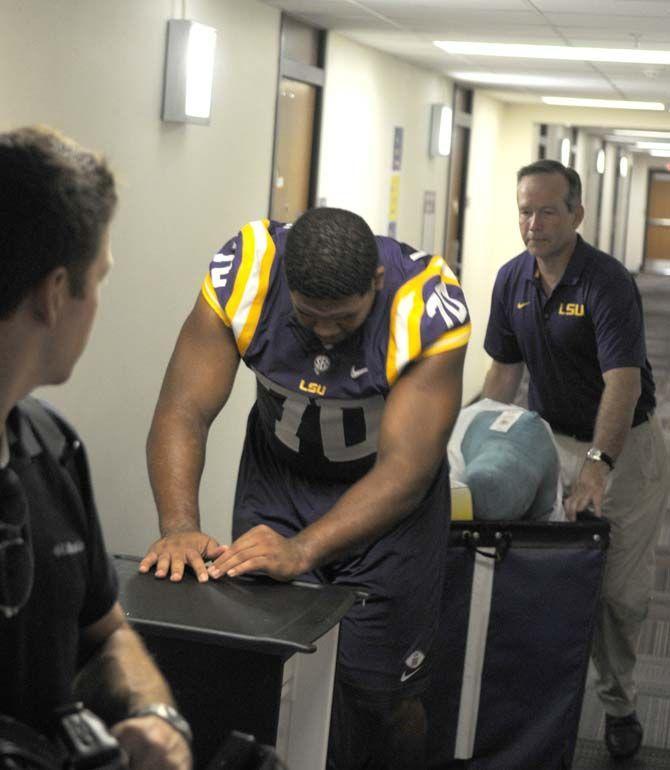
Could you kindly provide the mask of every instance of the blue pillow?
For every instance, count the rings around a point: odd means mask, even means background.
[[[475,519],[541,519],[550,516],[555,502],[560,465],[557,451],[549,432],[536,412],[524,412],[505,433],[491,429],[491,424],[501,415],[502,411],[483,411],[474,418],[464,434],[461,447],[465,465],[464,481],[469,487],[473,501],[473,511]]]

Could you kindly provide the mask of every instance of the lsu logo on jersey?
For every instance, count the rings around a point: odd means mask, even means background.
[[[580,317],[584,316],[585,312],[584,304],[572,303],[560,303],[558,314],[560,315]]]
[[[299,389],[304,392],[314,395],[317,395],[322,397],[325,396],[327,388],[319,383],[313,382],[305,383],[304,379],[301,379],[299,385]]]

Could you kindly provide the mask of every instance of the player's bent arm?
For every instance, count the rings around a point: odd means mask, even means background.
[[[233,386],[239,362],[239,356],[232,332],[200,296],[182,328],[166,372],[147,441],[147,459],[150,480],[158,511],[162,539],[151,547],[141,566],[143,572],[158,562],[157,576],[164,576],[172,566],[172,579],[181,579],[184,562],[191,564],[201,579],[207,580],[201,555],[211,555],[218,544],[199,531],[198,490],[205,462],[206,443],[210,425],[227,401]],[[172,537],[166,551],[165,537]]]
[[[445,457],[447,442],[461,406],[463,365],[466,349],[462,348],[419,361],[402,375],[389,394],[382,421],[377,461],[374,467],[345,493],[330,511],[295,537],[304,554],[306,570],[327,562],[363,542],[373,541],[411,512],[421,501]]]
[[[489,398],[504,403],[512,403],[515,397],[522,378],[524,365],[523,362],[508,364],[493,360],[486,375],[482,393],[482,398]]]
[[[162,703],[175,705],[169,686],[151,658],[139,636],[126,622],[122,608],[118,602],[99,620],[82,630],[82,647],[93,651],[75,679],[74,694],[109,724],[114,725],[113,731],[129,758],[130,767],[134,770],[159,766],[168,770],[190,770],[192,764],[190,748],[184,736],[167,722],[155,716],[131,717],[133,713],[151,704]]]

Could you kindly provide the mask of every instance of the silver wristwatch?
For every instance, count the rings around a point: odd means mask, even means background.
[[[610,470],[614,470],[614,460],[607,454],[601,450],[594,447],[592,447],[587,450],[586,457],[587,459],[596,462],[603,462],[609,466]]]
[[[141,708],[133,712],[128,716],[132,717],[155,716],[162,719],[168,723],[183,736],[188,743],[192,745],[193,737],[191,729],[185,718],[181,715],[177,709],[170,705],[165,703],[154,703]]]

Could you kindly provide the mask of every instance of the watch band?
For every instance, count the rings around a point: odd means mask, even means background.
[[[155,716],[162,719],[168,723],[183,736],[188,743],[192,745],[193,737],[189,724],[176,708],[166,703],[154,703],[143,707],[131,713],[128,718],[148,716]]]
[[[610,470],[614,470],[614,461],[611,456],[610,456],[601,450],[592,446],[587,452],[586,457],[590,460],[596,462],[603,462],[609,466]]]

